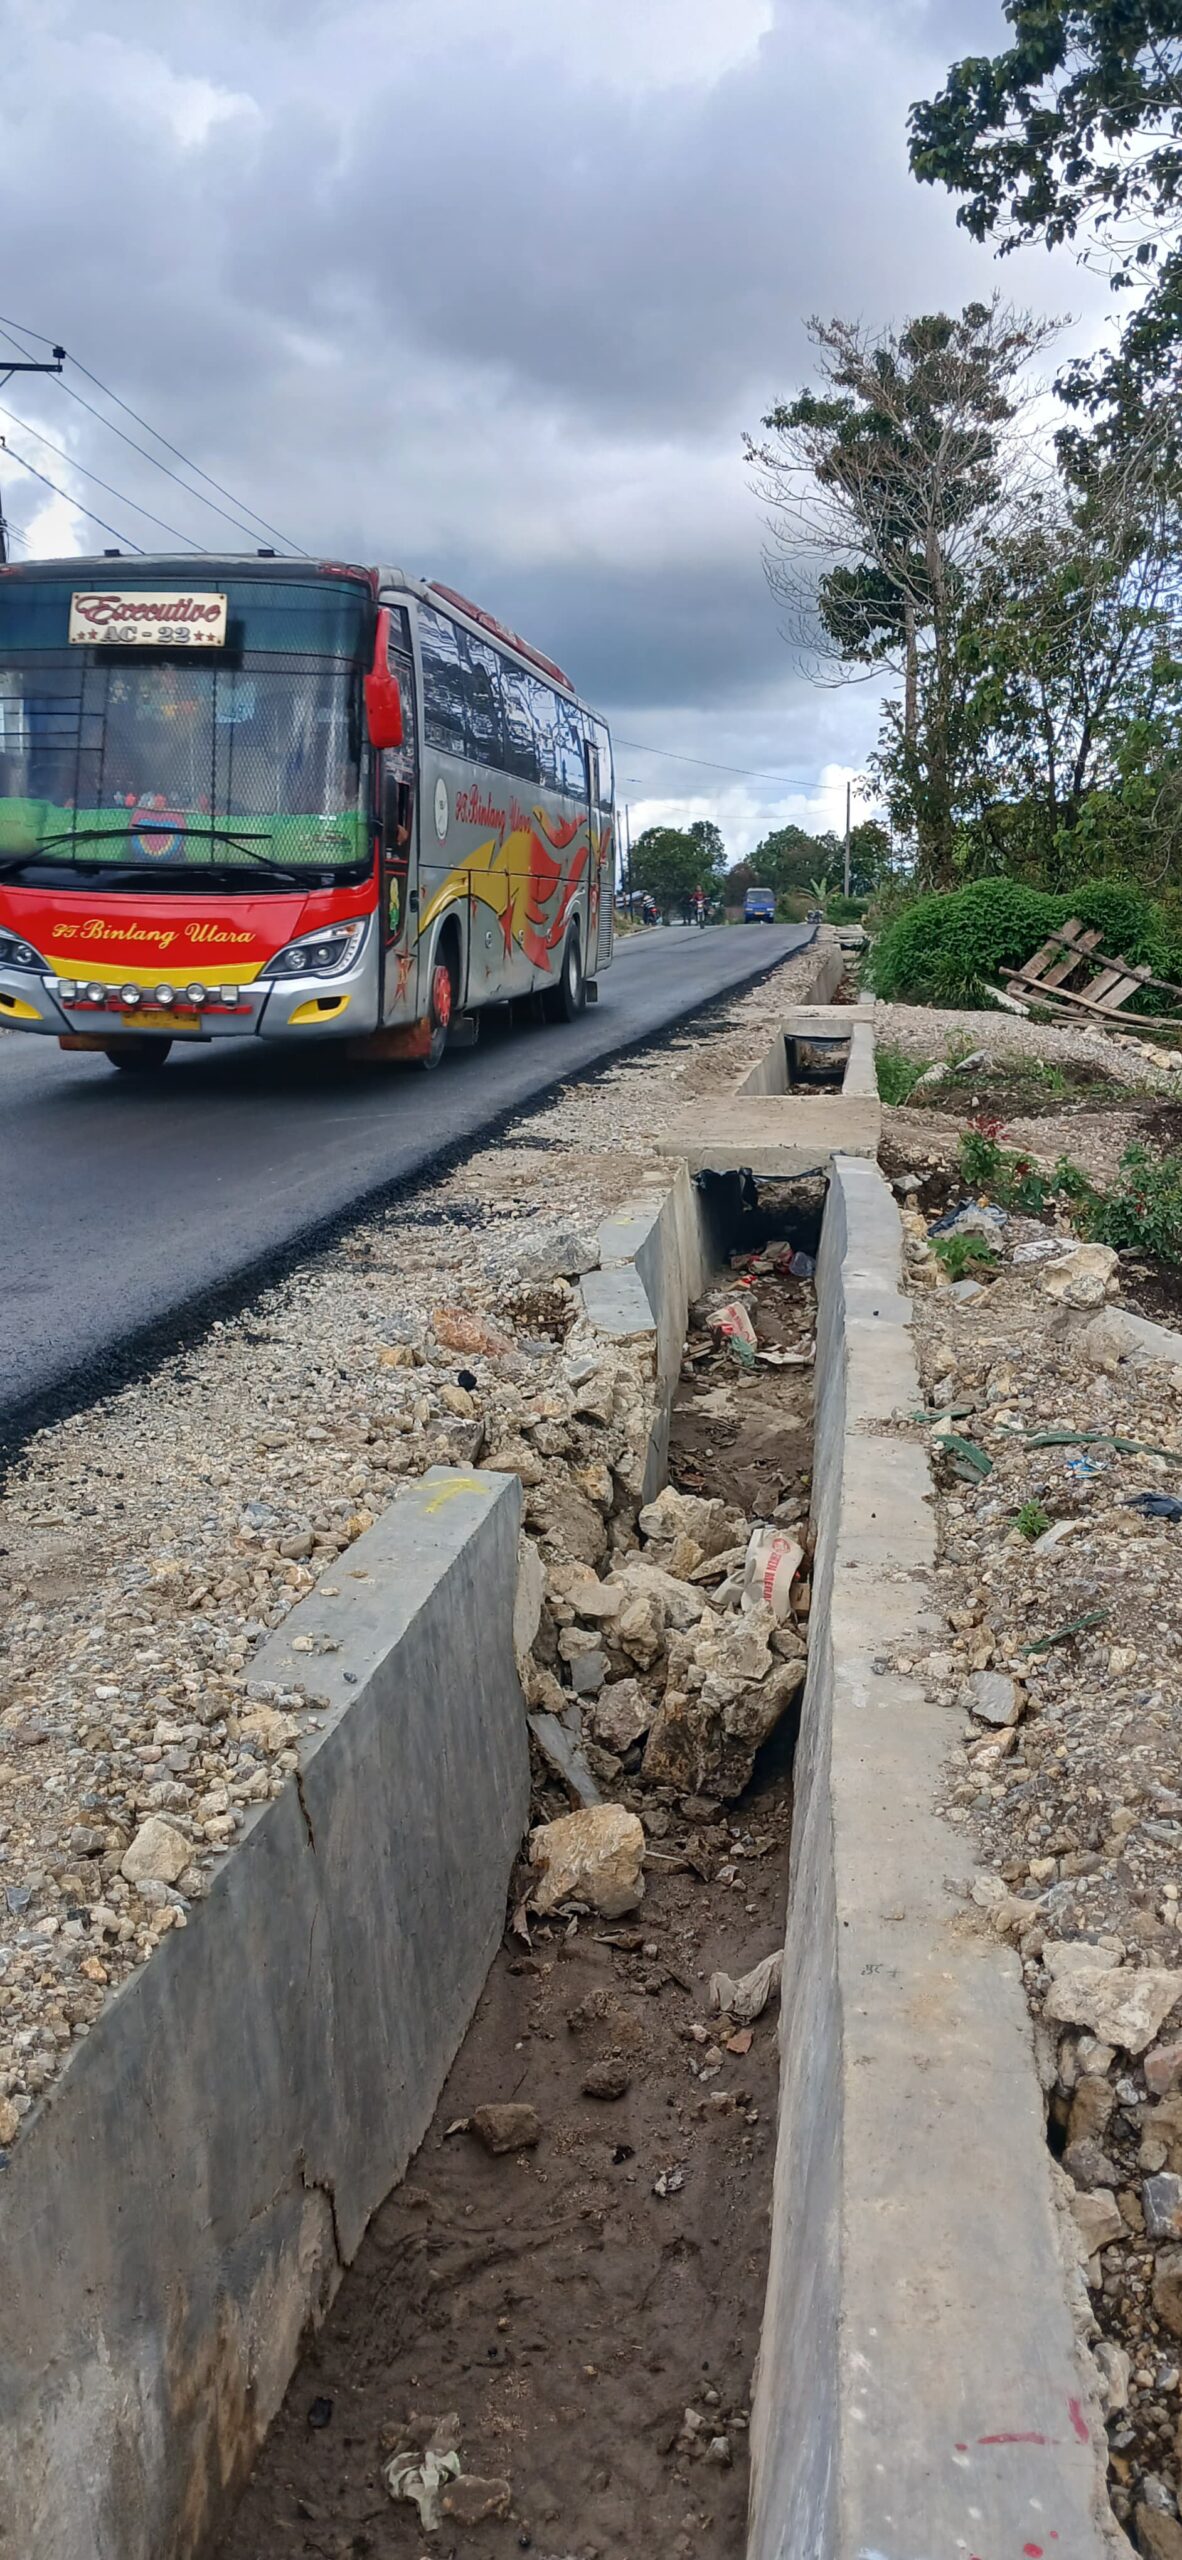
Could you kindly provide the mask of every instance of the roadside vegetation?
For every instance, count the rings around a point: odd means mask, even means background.
[[[988,1001],[988,990],[1030,957],[1048,933],[1074,916],[1100,931],[1105,947],[1173,983],[1182,983],[1182,907],[1173,909],[1130,882],[1090,881],[1058,895],[1013,879],[975,881],[948,893],[917,896],[884,917],[871,951],[866,975],[875,992],[886,1000],[974,1007]],[[1154,1010],[1154,1000],[1148,991],[1142,1010]]]
[[[1143,1252],[1168,1265],[1182,1267],[1182,1153],[1156,1152],[1138,1142],[1125,1151],[1115,1183],[1100,1186],[1064,1155],[1049,1173],[1036,1166],[1028,1154],[1004,1146],[992,1127],[977,1125],[963,1132],[958,1151],[958,1170],[967,1189],[979,1200],[1038,1220],[1056,1212],[1085,1240],[1109,1245],[1120,1251]],[[933,1240],[936,1253],[959,1242],[969,1247],[985,1244],[982,1238],[971,1235]]]

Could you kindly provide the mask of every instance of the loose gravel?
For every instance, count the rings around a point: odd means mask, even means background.
[[[1033,2015],[1061,2197],[1080,2261],[1075,2305],[1109,2421],[1112,2503],[1145,2548],[1174,2550],[1168,2538],[1145,2542],[1144,2512],[1175,2520],[1182,2486],[1182,1805],[1182,1524],[1129,1506],[1182,1494],[1182,1366],[1133,1366],[1106,1312],[1072,1312],[1047,1294],[1047,1262],[1013,1260],[1013,1248],[1047,1241],[1033,1222],[1011,1221],[1002,1273],[989,1287],[936,1287],[921,1215],[906,1213],[921,1371],[932,1415],[945,1634],[916,1665],[950,1718],[949,1819],[972,1832],[985,1865],[966,1918],[1018,1947]],[[990,1470],[948,1445],[950,1431],[980,1451]]]
[[[961,1011],[878,1002],[874,1012],[874,1035],[877,1048],[892,1048],[911,1059],[934,1063],[979,1047],[1000,1060],[1072,1061],[1095,1069],[1111,1080],[1140,1089],[1176,1095],[1182,1082],[1182,1057],[1128,1035],[1088,1030],[1068,1024],[1039,1024],[999,1011]]]
[[[816,971],[807,951],[670,1039],[554,1096],[401,1207],[362,1221],[339,1245],[143,1381],[34,1437],[12,1474],[0,1508],[0,2143],[7,2146],[111,1993],[189,1913],[252,1807],[292,1782],[299,1738],[316,1720],[302,1691],[259,1693],[250,1675],[255,1648],[406,1481],[434,1463],[470,1463],[530,1425],[543,1460],[546,1424],[540,1409],[560,1355],[565,1281],[547,1287],[551,1272],[583,1267],[598,1220],[645,1183],[670,1177],[652,1142],[687,1096],[736,1072]],[[503,1358],[459,1348],[441,1310],[494,1323],[516,1346]]]

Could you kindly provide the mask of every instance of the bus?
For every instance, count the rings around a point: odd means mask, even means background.
[[[174,1044],[245,1035],[281,1043],[346,1042],[353,1056],[439,1062],[449,1041],[472,1041],[482,1007],[528,996],[549,1020],[574,1020],[612,957],[614,898],[613,766],[610,734],[555,663],[452,589],[401,571],[260,556],[112,557],[0,566],[0,1025],[103,1054],[121,1070],[159,1069]]]

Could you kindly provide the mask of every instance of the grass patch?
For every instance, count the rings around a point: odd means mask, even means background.
[[[1019,1534],[1032,1542],[1045,1533],[1052,1525],[1049,1515],[1037,1501],[1032,1500],[1023,1504],[1017,1512],[1015,1524]]]
[[[897,1107],[906,1103],[928,1062],[910,1058],[896,1048],[882,1047],[876,1051],[876,1072],[879,1097],[884,1104]]]

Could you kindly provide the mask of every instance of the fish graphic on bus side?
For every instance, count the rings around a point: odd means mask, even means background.
[[[536,807],[526,828],[519,827],[501,840],[489,836],[462,865],[454,865],[423,911],[419,928],[420,941],[446,909],[464,901],[491,909],[503,934],[506,955],[516,942],[535,966],[552,972],[554,952],[561,943],[570,910],[579,893],[592,852],[587,818],[553,819]]]

